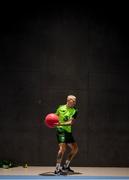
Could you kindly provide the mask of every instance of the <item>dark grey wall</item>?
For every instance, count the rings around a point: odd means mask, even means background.
[[[77,96],[77,106],[79,110],[79,114],[74,127],[74,134],[79,146],[79,153],[71,165],[78,166],[128,166],[129,158],[128,154],[129,150],[129,91],[128,79],[129,74],[128,70],[129,66],[129,56],[127,16],[126,10],[121,14],[118,9],[95,9],[83,7],[67,8],[65,7],[55,8],[52,3],[49,7],[45,7],[40,11],[29,13],[22,11],[16,14],[11,13],[2,20],[0,57],[1,61],[0,70],[0,78],[1,82],[0,91],[0,159],[10,159],[21,163],[28,162],[29,165],[55,165],[56,159],[56,155],[58,148],[54,129],[50,129],[45,126],[43,121],[46,114],[55,111],[59,104],[65,104],[67,94],[73,94]]]

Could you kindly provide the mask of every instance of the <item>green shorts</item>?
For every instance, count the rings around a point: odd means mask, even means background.
[[[73,137],[72,133],[66,132],[68,131],[63,131],[61,132],[57,130],[57,134],[55,135],[57,135],[57,139],[58,143],[74,143],[75,141]]]

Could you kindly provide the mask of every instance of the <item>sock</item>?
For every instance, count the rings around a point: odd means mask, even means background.
[[[61,167],[60,163],[56,163],[56,170],[60,170],[61,168]]]
[[[66,168],[69,166],[70,162],[69,160],[66,160],[65,165]]]

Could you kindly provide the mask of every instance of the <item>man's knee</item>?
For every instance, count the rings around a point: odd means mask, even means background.
[[[72,147],[72,151],[75,155],[77,153],[79,149],[77,145],[78,144],[74,144]]]
[[[62,154],[63,153],[66,151],[66,144],[61,144],[59,148],[59,150]]]
[[[78,153],[79,149],[77,145],[74,149],[74,152],[75,154]]]

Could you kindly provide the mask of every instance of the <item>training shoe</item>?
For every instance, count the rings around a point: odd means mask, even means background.
[[[70,166],[66,167],[65,164],[62,169],[64,171],[70,173],[74,173],[74,170],[71,169]]]
[[[55,170],[54,174],[57,175],[67,175],[66,172],[65,172],[60,169],[59,170]]]

